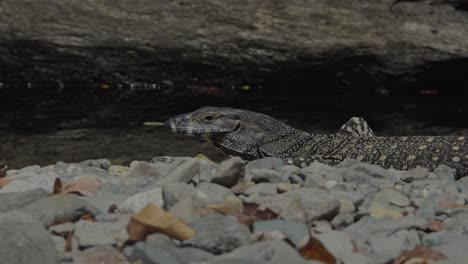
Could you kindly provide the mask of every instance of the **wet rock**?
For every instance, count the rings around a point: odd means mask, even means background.
[[[196,189],[200,191],[203,195],[201,198],[204,202],[209,204],[216,203],[220,203],[224,201],[226,197],[232,196],[235,194],[232,190],[220,185],[211,183],[201,182],[203,183],[198,184]]]
[[[190,239],[183,242],[183,245],[199,248],[215,254],[220,254],[229,252],[239,247],[251,243],[251,234],[248,227],[238,222],[234,217],[217,215],[210,215],[196,220],[191,225],[195,231],[195,235]]]
[[[110,246],[115,245],[120,246],[124,244],[128,239],[127,226],[129,222],[130,216],[124,216],[117,221],[113,223],[105,222],[93,222],[89,221],[81,220],[75,223],[75,230],[74,235],[77,239],[81,247],[102,246]]]
[[[48,231],[44,228],[43,224],[29,215],[16,211],[11,211],[0,215],[0,254],[2,263],[11,263],[24,264],[35,263],[48,264],[59,263],[59,259],[55,245]]]
[[[217,264],[238,263],[251,263],[274,264],[282,264],[286,263],[293,264],[308,264],[319,263],[314,261],[306,261],[298,252],[285,242],[280,240],[271,240],[269,241],[263,241],[248,245],[243,246],[231,252],[215,258],[212,262]],[[233,262],[225,262],[231,260]]]
[[[164,263],[171,264],[180,264],[192,262],[202,262],[211,260],[214,256],[210,253],[196,248],[187,247],[183,248],[179,248],[175,246],[171,239],[164,235],[156,234],[148,237],[145,242],[139,242],[135,247],[133,257],[136,258],[141,259],[144,264],[160,264]]]
[[[0,194],[0,213],[1,213],[20,208],[30,203],[45,197],[47,197],[47,192],[42,189],[36,189],[38,188],[27,191],[21,192],[4,193]]]
[[[191,179],[197,175],[200,167],[200,159],[196,158],[194,158],[184,162],[179,166],[178,166],[173,170],[166,176],[157,181],[157,183],[161,184],[174,183],[188,183]]]
[[[265,196],[252,196],[248,198],[245,198],[245,201],[259,204],[268,208],[279,215],[281,217],[287,220],[309,223],[314,220],[323,219],[331,219],[338,213],[339,207],[339,201],[324,191],[319,189],[304,188],[281,194]]]
[[[249,195],[255,194],[262,195],[272,195],[277,194],[277,185],[272,183],[260,183],[255,185],[254,185],[244,191],[244,194]]]
[[[235,185],[244,178],[246,165],[242,159],[238,157],[233,157],[226,160],[221,163],[213,172],[213,177],[211,180],[212,183],[218,184],[229,188]]]
[[[273,220],[259,221],[254,222],[252,227],[253,233],[257,236],[260,234],[274,231],[278,231],[284,234],[288,238],[289,238],[294,245],[301,245],[303,242],[308,240],[310,231],[308,226],[302,223],[297,222],[278,219]]]
[[[43,198],[35,202],[30,203],[19,210],[30,215],[39,220],[45,226],[49,226],[53,224],[57,221],[74,221],[87,212],[95,215],[101,212],[98,209],[82,200],[75,195],[71,194],[61,194]]]
[[[135,213],[139,211],[149,204],[153,204],[159,207],[164,207],[164,202],[162,194],[162,188],[156,188],[154,189],[135,194],[127,199],[122,203],[117,206],[119,211],[125,213]]]

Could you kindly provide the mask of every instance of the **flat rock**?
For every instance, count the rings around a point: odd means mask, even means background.
[[[98,209],[82,200],[75,195],[71,194],[61,194],[40,199],[25,206],[19,210],[30,215],[42,222],[44,226],[49,226],[53,224],[57,221],[74,221],[87,212],[95,215],[101,212]]]
[[[311,232],[308,227],[308,226],[302,223],[291,221],[284,220],[280,219],[273,219],[275,220],[258,221],[254,222],[252,226],[253,233],[257,236],[257,235],[274,231],[278,231],[284,234],[288,238],[289,238],[294,245],[299,245],[305,241],[307,241],[309,237],[309,232]]]
[[[227,197],[232,196],[235,194],[232,190],[225,187],[221,185],[211,183],[203,182],[199,184],[198,184],[196,188],[198,190],[202,193],[205,194],[201,197],[204,202],[210,204],[215,203],[219,203],[223,202],[226,198]]]
[[[164,207],[164,202],[162,192],[162,188],[157,188],[138,193],[128,198],[122,203],[117,206],[119,211],[125,213],[136,213],[142,209],[147,205],[151,203],[159,207]]]
[[[36,189],[38,188],[23,192],[1,193],[0,196],[0,213],[1,213],[20,208],[30,203],[45,197],[47,197],[47,192],[42,189]]]
[[[253,169],[269,169],[274,170],[279,172],[281,171],[284,164],[284,162],[282,159],[274,157],[266,157],[264,158],[256,159],[252,161],[251,161],[247,164],[246,168],[248,172],[252,170]]]
[[[0,215],[0,254],[2,263],[8,263],[27,264],[31,263],[48,264],[59,263],[59,259],[55,245],[48,231],[44,228],[43,224],[29,215],[16,211],[11,211]]]
[[[237,157],[233,157],[220,163],[220,165],[212,172],[213,176],[211,180],[212,183],[215,183],[229,188],[235,185],[244,178],[246,167],[245,162],[241,158]]]
[[[154,177],[155,179],[159,179],[163,177],[163,174],[157,168],[154,164],[142,161],[135,161],[131,163],[128,175],[130,177]]]
[[[248,176],[246,178],[256,183],[260,183],[265,182],[274,183],[289,182],[288,178],[277,171],[272,169],[263,168],[261,169],[250,169],[249,172]]]
[[[252,196],[244,199],[245,201],[259,204],[270,209],[281,217],[287,220],[309,223],[314,220],[333,218],[338,213],[340,204],[338,200],[333,197],[325,191],[319,189],[303,188],[300,189],[281,194],[265,196]]]
[[[0,193],[4,193],[21,192],[32,190],[39,188],[43,189],[45,191],[49,194],[53,193],[56,181],[59,179],[59,175],[52,171],[45,172],[28,177],[18,178],[20,179],[15,179],[10,183],[0,189]]]
[[[307,264],[320,263],[313,261],[306,261],[298,252],[285,242],[280,240],[271,240],[269,241],[263,241],[248,245],[244,245],[229,253],[216,257],[213,261],[213,263],[222,264],[233,263],[255,263],[282,264],[286,263],[291,264]],[[229,260],[233,262],[224,262]]]
[[[77,239],[79,244],[81,247],[102,246],[111,246],[115,245],[120,246],[124,244],[128,239],[127,226],[130,220],[130,216],[125,216],[117,221],[112,223],[106,222],[96,222],[81,220],[75,223],[75,230],[74,235]]]
[[[198,219],[191,223],[191,226],[195,229],[195,234],[190,240],[183,241],[183,245],[199,248],[215,254],[220,254],[229,252],[239,247],[251,243],[251,234],[248,227],[238,222],[233,216],[210,215],[205,217]]]

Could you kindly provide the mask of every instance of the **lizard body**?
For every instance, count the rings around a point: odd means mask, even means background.
[[[344,125],[338,133],[325,135],[308,133],[291,127],[269,116],[259,113],[239,109],[210,107],[203,107],[191,113],[183,114],[169,119],[165,124],[174,132],[200,137],[211,142],[228,153],[249,160],[265,157],[277,157],[301,167],[306,166],[315,160],[331,165],[335,165],[345,159],[354,159],[388,168],[392,167],[401,170],[405,170],[420,166],[432,169],[443,163],[457,170],[457,175],[462,176],[468,175],[468,138],[461,136],[419,136],[397,137],[383,137],[373,136],[373,132],[362,118],[353,118]]]

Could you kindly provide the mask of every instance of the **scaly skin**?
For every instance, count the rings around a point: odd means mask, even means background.
[[[174,132],[200,137],[206,139],[230,154],[238,156],[248,160],[265,157],[278,157],[288,162],[302,167],[306,166],[315,160],[331,165],[335,165],[345,159],[354,159],[388,168],[392,167],[401,170],[406,170],[420,166],[433,169],[439,165],[444,164],[457,170],[458,177],[468,175],[468,138],[461,136],[420,136],[398,137],[375,137],[363,119],[353,118],[340,129],[339,133],[327,135],[312,134],[295,129],[266,115],[249,111],[229,108],[203,107],[191,113],[183,114],[169,119],[165,124]]]

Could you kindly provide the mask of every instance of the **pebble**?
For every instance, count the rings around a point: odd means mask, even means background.
[[[204,159],[185,157],[155,157],[150,162],[132,161],[129,167],[113,165],[106,159],[87,160],[79,163],[58,162],[54,165],[42,167],[35,165],[17,170],[9,170],[0,193],[0,221],[2,237],[0,248],[1,260],[10,263],[67,263],[200,263],[221,264],[244,263],[319,263],[314,260],[305,260],[294,247],[300,248],[308,243],[311,233],[339,263],[392,263],[405,251],[410,251],[419,246],[435,250],[446,256],[445,263],[462,263],[467,256],[464,247],[468,242],[468,177],[457,179],[453,169],[440,164],[434,171],[421,167],[405,171],[387,169],[353,160],[346,160],[334,167],[316,162],[302,169],[275,158],[267,158],[246,162],[239,158],[231,158],[219,164]],[[411,263],[422,260],[414,257],[405,262]],[[65,188],[55,188],[59,181]],[[64,251],[71,244],[71,251]]]
[[[198,219],[191,223],[191,225],[195,231],[195,235],[190,239],[183,242],[183,245],[197,248],[205,250],[214,254],[220,254],[229,252],[239,247],[251,243],[251,234],[248,227],[238,222],[233,216],[210,215],[205,217]]]

